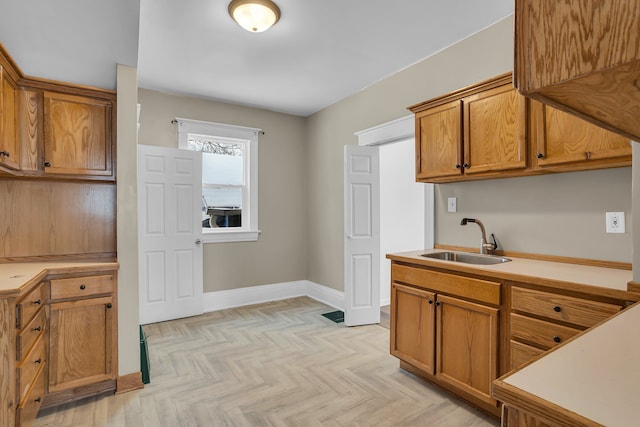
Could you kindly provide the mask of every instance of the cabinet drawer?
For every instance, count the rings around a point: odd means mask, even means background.
[[[46,375],[44,364],[35,375],[37,375],[33,385],[18,407],[17,414],[17,420],[16,425],[21,426],[28,426],[32,424],[36,417],[45,396]]]
[[[114,284],[113,275],[109,275],[91,276],[51,280],[51,300],[71,298],[81,298],[87,296],[112,293]]]
[[[512,370],[520,367],[524,364],[528,362],[539,355],[545,351],[513,340],[510,343],[510,367]]]
[[[19,396],[21,401],[23,400],[29,389],[33,386],[36,376],[40,369],[45,363],[46,354],[45,339],[41,335],[35,344],[22,361],[18,363],[17,374],[17,379],[19,390]]]
[[[39,336],[44,333],[46,322],[45,310],[41,309],[37,313],[33,320],[26,325],[18,334],[16,338],[16,358],[18,361],[22,360]]]
[[[392,280],[398,282],[410,284],[420,288],[436,292],[440,292],[496,305],[500,305],[500,283],[434,271],[422,268],[393,264],[392,267]]]
[[[512,310],[529,313],[555,320],[559,320],[587,328],[607,319],[622,309],[619,305],[611,304],[540,291],[515,287],[512,290]]]
[[[568,327],[516,314],[511,314],[511,337],[520,340],[536,345],[546,350],[551,348],[563,342],[581,332],[581,330]]]
[[[45,299],[45,290],[44,281],[37,285],[37,286],[18,302],[17,307],[17,318],[16,325],[18,329],[29,322],[40,308],[44,305]]]

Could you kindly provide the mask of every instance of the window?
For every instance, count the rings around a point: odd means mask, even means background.
[[[259,235],[258,222],[258,195],[257,176],[258,170],[257,145],[260,129],[250,128],[193,120],[176,118],[178,125],[179,148],[202,152],[202,216],[203,238],[204,243],[219,242],[256,241]]]

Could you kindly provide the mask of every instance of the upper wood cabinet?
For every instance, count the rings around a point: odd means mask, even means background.
[[[112,107],[109,101],[49,92],[44,92],[44,174],[51,174],[90,175],[107,176],[112,175],[111,112]]]
[[[457,176],[462,175],[462,103],[459,99],[451,102],[424,110],[416,113],[416,175],[418,181],[434,178]]]
[[[17,127],[17,86],[7,71],[0,64],[0,165],[8,168],[15,169],[19,168],[19,151]]]
[[[463,99],[464,111],[464,173],[468,175],[523,169],[527,167],[526,120],[526,99],[512,87],[510,75],[507,83],[495,88],[486,90]]]
[[[111,181],[115,180],[116,94],[112,91],[33,78],[25,77],[0,43],[0,173],[16,176],[59,178],[67,180],[73,179]]]
[[[415,114],[416,168],[416,180],[423,182],[448,182],[531,175],[549,172],[560,172],[626,166],[631,166],[631,147],[629,139],[570,114],[534,100],[529,100],[513,89],[510,73],[495,78],[410,107]]]
[[[537,166],[542,169],[557,170],[568,168],[573,170],[578,169],[591,169],[618,166],[631,166],[631,147],[629,139],[583,120],[575,116],[535,101],[532,104],[532,132]]]
[[[621,0],[617,1],[585,0],[578,3],[568,0],[515,0],[515,85],[521,93],[576,115],[586,120],[635,140],[640,140],[640,88],[638,84],[640,73],[640,0]]]
[[[470,177],[489,177],[506,172],[515,172],[526,168],[528,164],[526,122],[527,103],[525,98],[517,93],[512,84],[511,73],[481,83],[408,108],[416,114],[416,175],[418,181],[443,182],[464,179],[463,175]]]

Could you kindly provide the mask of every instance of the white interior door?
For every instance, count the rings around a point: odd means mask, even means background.
[[[201,235],[202,231],[201,224],[202,165],[201,152],[162,147],[138,145],[138,198],[140,323],[145,324],[202,314],[203,310],[203,265]]]
[[[380,217],[379,184],[379,152],[378,147],[347,145],[345,149],[345,191],[345,238],[344,242],[345,264],[344,286],[345,290],[345,325],[351,326],[380,323]]]

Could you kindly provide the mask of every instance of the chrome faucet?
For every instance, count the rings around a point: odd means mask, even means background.
[[[482,236],[480,244],[480,254],[490,254],[494,252],[497,248],[497,244],[494,234],[491,235],[493,239],[493,243],[487,243],[485,228],[481,221],[473,218],[463,218],[460,225],[465,226],[469,223],[476,223],[480,227]]]

